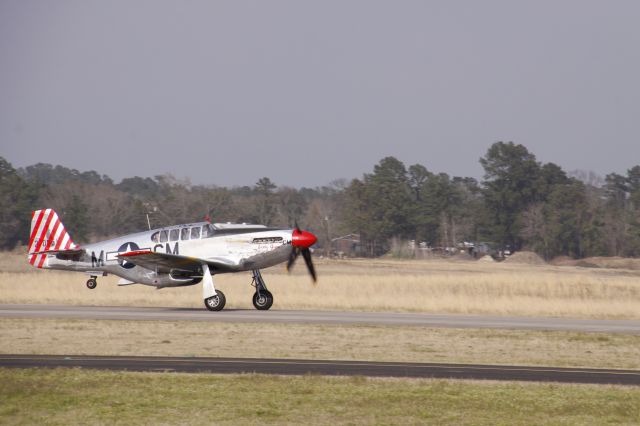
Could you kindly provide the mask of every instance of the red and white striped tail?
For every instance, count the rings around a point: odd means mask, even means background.
[[[45,263],[46,255],[42,252],[74,249],[78,247],[72,240],[59,218],[57,213],[51,209],[33,211],[32,217],[28,256],[30,264],[41,269]]]

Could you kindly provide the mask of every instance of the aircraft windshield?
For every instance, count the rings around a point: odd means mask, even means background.
[[[208,224],[203,226],[203,230],[202,235],[203,238],[208,238],[213,236],[215,232],[215,231],[212,225],[210,224]]]

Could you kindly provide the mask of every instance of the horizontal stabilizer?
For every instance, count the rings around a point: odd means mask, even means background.
[[[74,249],[60,250],[50,250],[27,253],[31,256],[32,255],[53,255],[62,254],[71,256],[76,255],[82,254],[85,250],[78,248]]]

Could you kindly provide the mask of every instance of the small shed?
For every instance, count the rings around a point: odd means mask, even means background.
[[[361,252],[361,245],[360,238],[359,234],[350,234],[334,238],[331,241],[331,249],[332,255],[339,257],[352,257],[359,256]]]

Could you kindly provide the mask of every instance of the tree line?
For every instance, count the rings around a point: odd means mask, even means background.
[[[126,178],[116,184],[109,176],[41,163],[17,169],[0,156],[0,248],[9,249],[27,242],[32,210],[47,207],[56,209],[75,240],[82,243],[161,226],[204,220],[205,216],[215,222],[259,223],[276,227],[292,227],[297,223],[318,235],[320,248],[328,249],[333,238],[354,233],[360,236],[362,256],[379,256],[388,252],[392,238],[424,242],[431,247],[455,247],[463,242],[490,242],[494,247],[515,250],[533,250],[547,259],[562,255],[578,258],[593,256],[640,256],[640,166],[633,167],[624,175],[610,173],[603,179],[587,173],[569,175],[557,164],[540,162],[525,146],[511,142],[495,142],[479,161],[485,172],[482,180],[432,172],[420,164],[407,166],[394,157],[383,158],[371,172],[351,181],[337,180],[326,186],[313,188],[296,188],[275,185],[267,176],[250,186],[228,188],[212,185],[195,185],[168,175]]]

